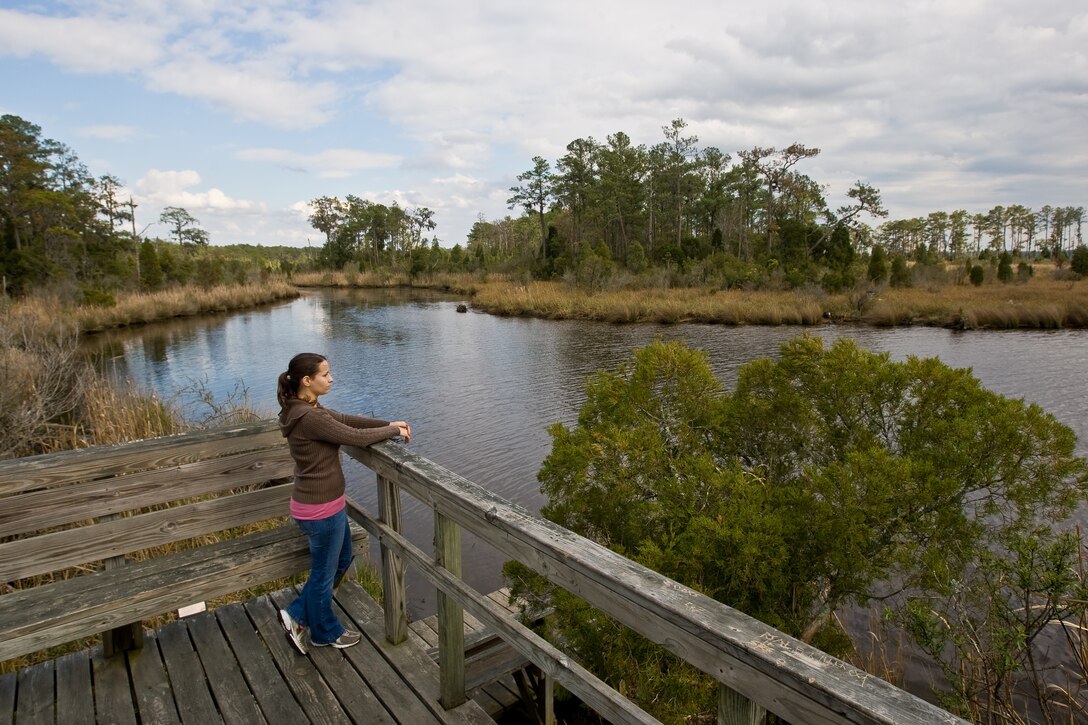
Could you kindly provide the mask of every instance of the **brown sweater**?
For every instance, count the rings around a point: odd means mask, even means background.
[[[345,481],[339,455],[340,445],[366,446],[398,435],[398,429],[382,420],[344,414],[297,399],[289,399],[278,417],[282,433],[287,439],[295,466],[292,498],[299,503],[312,504],[327,503],[340,497],[345,491]]]

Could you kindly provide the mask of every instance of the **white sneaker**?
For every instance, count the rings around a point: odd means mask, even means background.
[[[336,641],[328,643],[320,643],[314,642],[311,637],[311,644],[316,647],[331,646],[338,649],[345,649],[357,645],[361,640],[361,633],[350,630],[345,630]]]
[[[302,655],[306,655],[307,651],[304,642],[305,628],[296,622],[284,608],[279,611],[281,623],[288,638],[294,646]]]

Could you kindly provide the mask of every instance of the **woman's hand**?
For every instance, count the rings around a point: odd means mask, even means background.
[[[396,421],[389,424],[396,427],[400,430],[398,434],[403,438],[405,443],[409,443],[411,436],[411,430],[409,425],[403,421]]]

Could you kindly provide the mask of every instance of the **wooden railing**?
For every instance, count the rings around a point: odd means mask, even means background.
[[[386,638],[395,645],[407,637],[405,566],[410,563],[437,587],[442,705],[452,708],[465,700],[462,611],[467,611],[487,625],[545,674],[547,717],[550,721],[550,688],[559,683],[606,719],[619,723],[648,723],[656,720],[529,629],[511,620],[507,611],[461,580],[461,531],[467,530],[509,557],[523,563],[719,681],[719,723],[760,723],[768,711],[794,723],[959,723],[963,720],[898,688],[530,512],[395,443],[385,442],[364,449],[349,448],[347,453],[377,473],[379,510],[376,518],[352,503],[351,516],[381,541]],[[433,555],[422,550],[401,536],[401,492],[406,492],[434,509],[435,530]]]

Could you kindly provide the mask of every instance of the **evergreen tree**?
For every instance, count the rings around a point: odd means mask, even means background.
[[[146,290],[158,290],[163,285],[164,276],[157,252],[150,240],[144,240],[140,246],[139,257],[141,286]]]
[[[896,255],[892,261],[890,275],[890,285],[897,288],[908,287],[912,286],[912,274],[905,257],[901,255]]]
[[[889,271],[886,255],[882,245],[877,244],[872,249],[868,266],[867,275],[869,280],[876,283],[882,283],[888,279]]]

